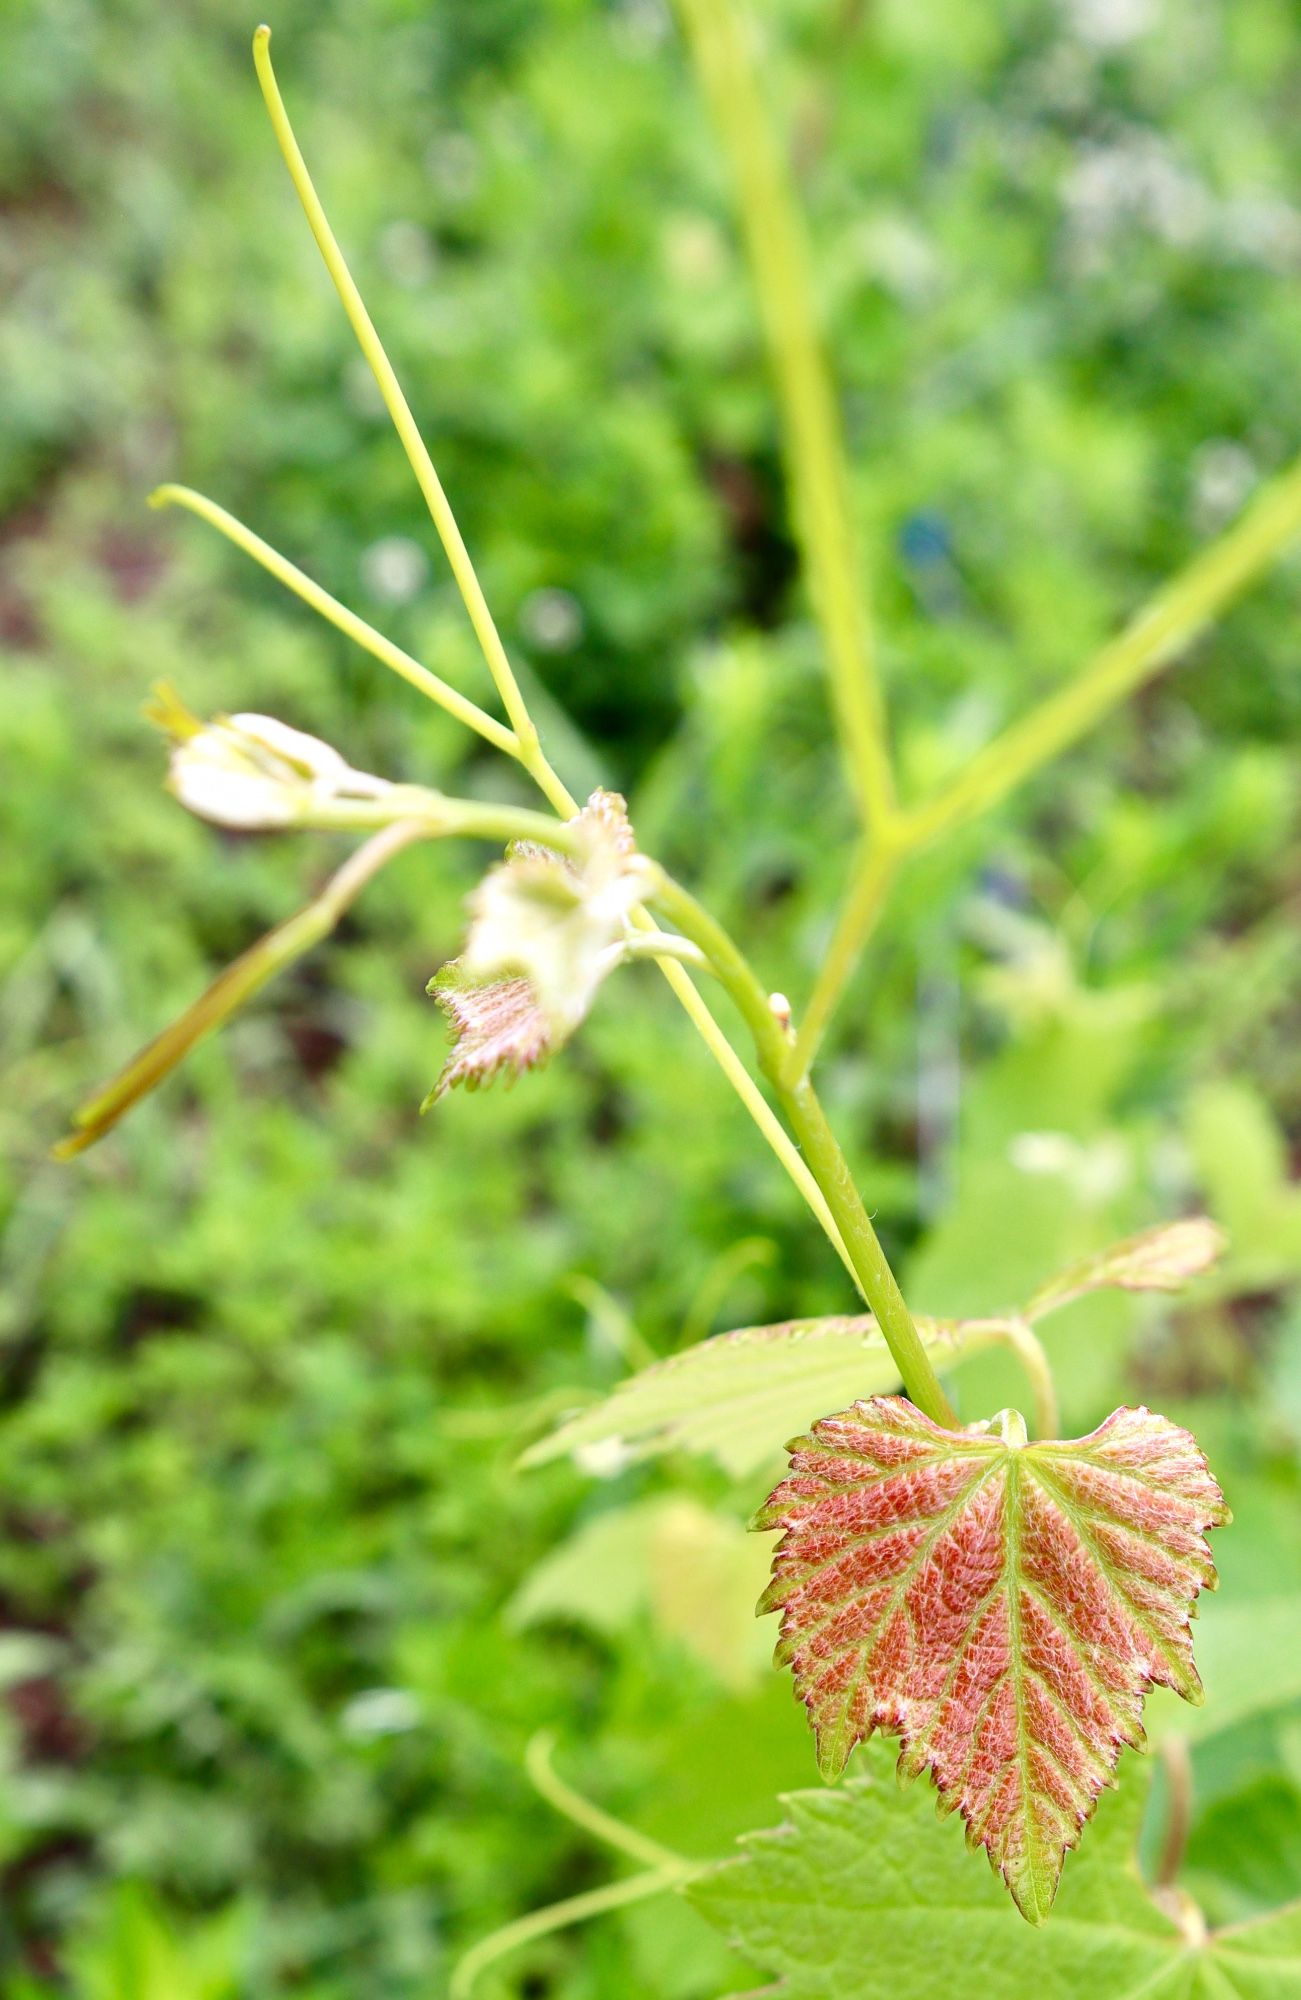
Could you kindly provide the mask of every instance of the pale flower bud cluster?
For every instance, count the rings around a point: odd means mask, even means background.
[[[344,801],[379,798],[391,789],[387,781],[353,769],[340,754],[324,741],[262,714],[239,713],[199,727],[178,739],[170,757],[169,788],[187,809],[212,823],[239,830],[268,830],[306,824],[330,824],[331,810]]]

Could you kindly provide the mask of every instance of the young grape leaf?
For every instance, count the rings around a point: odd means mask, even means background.
[[[877,1780],[853,1780],[840,1790],[796,1793],[785,1798],[786,1825],[745,1838],[742,1855],[697,1876],[684,1891],[690,1902],[750,1960],[779,1978],[780,2000],[934,2000],[961,1992],[992,2000],[1154,2000],[1294,2000],[1301,1991],[1301,1903],[1208,1936],[1191,1909],[1176,1923],[1142,1887],[1135,1852],[1147,1785],[1131,1758],[1116,1790],[1102,1802],[1089,1843],[1070,1863],[1051,1924],[1032,1930],[1019,1922],[992,1878],[971,1868],[950,1829],[936,1830],[927,1797]]]
[[[860,1396],[888,1392],[899,1384],[898,1372],[871,1315],[794,1320],[717,1335],[637,1374],[530,1447],[519,1463],[535,1466],[594,1445],[619,1445],[638,1457],[676,1448],[711,1455],[736,1477],[768,1464],[791,1434],[810,1424],[819,1413]],[[1223,1245],[1219,1231],[1204,1217],[1156,1228],[1105,1250],[1046,1284],[1018,1317],[1037,1318],[1100,1286],[1170,1290],[1214,1261]],[[915,1314],[915,1322],[937,1369],[950,1368],[1006,1337],[1007,1321],[1000,1319],[939,1320]],[[459,1080],[450,1062],[435,1092]],[[466,1049],[476,1054],[467,1032]]]
[[[1051,1907],[1066,1850],[1075,1845],[1124,1745],[1142,1741],[1141,1710],[1149,1685],[1168,1686],[1192,1702],[1202,1696],[1188,1629],[1196,1595],[1216,1579],[1203,1531],[1228,1519],[1221,1494],[1192,1435],[1146,1409],[1119,1409],[1085,1439],[1028,1444],[1016,1413],[964,1432],[939,1427],[902,1398],[876,1398],[821,1421],[791,1446],[791,1469],[754,1524],[784,1530],[760,1610],[782,1610],[778,1663],[789,1664],[815,1730],[823,1775],[838,1776],[855,1744],[880,1728],[901,1737],[900,1775],[932,1771],[944,1810],[960,1809],[972,1844],[984,1846],[1026,1919],[1041,1923]]]
[[[1176,1292],[1190,1279],[1211,1268],[1225,1249],[1225,1236],[1209,1218],[1200,1215],[1157,1226],[1107,1248],[1066,1269],[1040,1288],[1024,1309],[1024,1317],[1031,1323],[1095,1290],[1109,1288],[1137,1291]]]
[[[744,1475],[771,1462],[791,1435],[823,1411],[858,1396],[896,1388],[900,1377],[874,1319],[866,1315],[793,1321],[738,1330],[705,1340],[630,1377],[602,1402],[580,1412],[524,1452],[520,1464],[533,1467],[590,1446],[619,1442],[640,1456],[675,1448],[711,1455],[735,1476]],[[999,1339],[998,1323],[932,1320],[917,1315],[916,1324],[936,1368],[948,1368]]]
[[[517,977],[479,985],[465,980],[459,960],[446,964],[426,988],[446,1014],[454,1038],[443,1068],[422,1109],[430,1106],[458,1084],[471,1091],[491,1081],[504,1068],[513,1080],[543,1063],[551,1052],[554,1038],[548,1020],[538,1005],[527,978]]]

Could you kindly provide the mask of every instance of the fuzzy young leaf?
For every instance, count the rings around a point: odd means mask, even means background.
[[[1033,1322],[1095,1290],[1111,1288],[1132,1291],[1174,1292],[1213,1266],[1225,1248],[1225,1236],[1208,1217],[1198,1216],[1154,1227],[1080,1261],[1043,1285],[1025,1308],[1025,1319]]]
[[[1143,1769],[1129,1762],[1115,1791],[1102,1804],[1087,1847],[1071,1862],[1051,1924],[1031,1931],[1019,1923],[989,1875],[973,1869],[947,1828],[937,1833],[926,1796],[882,1782],[855,1780],[835,1792],[804,1791],[785,1798],[786,1825],[745,1838],[742,1855],[698,1876],[684,1892],[693,1905],[749,1959],[780,1979],[780,2000],[927,2000],[964,1992],[998,2000],[1236,2000],[1293,2000],[1301,1990],[1301,1905],[1206,1936],[1192,1916],[1183,1928],[1159,1908],[1138,1877],[1136,1846],[1146,1790]]]
[[[1066,1850],[1074,1846],[1125,1745],[1142,1741],[1142,1702],[1150,1685],[1168,1686],[1192,1702],[1201,1699],[1189,1625],[1198,1591],[1216,1581],[1203,1531],[1228,1519],[1221,1494],[1192,1435],[1146,1409],[1119,1409],[1085,1439],[1028,1444],[1016,1413],[966,1432],[942,1429],[901,1398],[877,1398],[819,1422],[791,1447],[791,1469],[755,1523],[784,1530],[761,1609],[783,1612],[777,1660],[789,1664],[815,1730],[823,1775],[837,1777],[855,1745],[879,1728],[902,1738],[901,1775],[932,1771],[944,1810],[960,1809],[972,1844],[984,1845],[1026,1919],[1040,1923],[1052,1904]]]
[[[444,1067],[423,1108],[442,1098],[454,1085],[476,1090],[505,1069],[512,1080],[545,1062],[553,1047],[552,1031],[527,980],[519,977],[478,985],[465,981],[459,961],[452,961],[430,982],[428,991],[445,1012],[454,1038]]]
[[[858,1397],[898,1386],[899,1373],[873,1317],[865,1315],[801,1320],[741,1329],[705,1340],[628,1378],[607,1399],[578,1413],[522,1454],[521,1465],[539,1465],[592,1446],[620,1444],[639,1457],[678,1448],[711,1456],[737,1477],[772,1463],[793,1433],[812,1422],[818,1412]],[[915,1323],[935,1367],[947,1369],[998,1340],[997,1322],[942,1321],[916,1316]]]

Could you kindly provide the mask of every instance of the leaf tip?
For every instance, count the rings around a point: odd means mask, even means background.
[[[846,1767],[853,1743],[846,1744],[842,1733],[838,1732],[828,1739],[819,1739],[817,1750],[817,1762],[819,1773],[826,1783],[833,1784],[839,1781]]]

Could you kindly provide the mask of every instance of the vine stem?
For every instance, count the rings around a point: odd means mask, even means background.
[[[317,945],[332,931],[356,897],[403,848],[431,834],[429,826],[417,818],[390,823],[357,849],[330,879],[317,897],[261,938],[224,969],[197,1000],[172,1022],[74,1114],[71,1133],[53,1148],[53,1158],[68,1159],[95,1143],[187,1056],[276,974]]]
[[[831,1242],[852,1279],[855,1273],[831,1212],[812,1174],[681,964],[659,953],[657,965],[729,1083]],[[156,504],[181,504],[219,531],[335,625],[433,699],[443,699],[426,683],[438,678],[341,605],[218,504],[187,488],[169,485],[153,497]],[[539,750],[526,759],[513,733],[501,732],[509,737],[511,752],[528,769],[552,803],[559,817],[516,827],[518,837],[534,838],[562,848],[566,845],[564,823],[578,807]],[[354,804],[346,821],[355,828],[391,817],[391,808],[370,809]],[[652,933],[655,925],[642,913],[634,919],[643,933]],[[501,725],[484,714],[482,735],[501,730]],[[436,795],[410,788],[413,797],[432,801]],[[546,783],[538,776],[535,763],[545,768]],[[465,824],[463,831],[495,831]],[[344,824],[344,816],[335,814],[334,826]],[[501,838],[515,837],[507,827]]]
[[[1301,463],[1265,487],[1232,528],[1161,589],[1118,636],[1102,649],[1074,680],[993,741],[969,762],[959,779],[933,799],[904,815],[901,832],[912,850],[985,811],[1086,732],[1110,710],[1185,649],[1301,530]]]
[[[792,1085],[784,1078],[790,1043],[748,961],[722,926],[682,887],[666,877],[652,897],[665,916],[704,951],[740,1011],[754,1039],[761,1067],[771,1082],[805,1158],[823,1192],[846,1247],[856,1280],[875,1316],[912,1403],[939,1424],[957,1429],[959,1421],[939,1382],[815,1090],[807,1077]]]
[[[808,245],[788,172],[764,109],[743,21],[734,0],[678,0],[691,51],[733,170],[746,245],[781,409],[783,453],[792,494],[795,532],[823,637],[836,717],[861,815],[870,826],[882,827],[893,814],[894,785],[867,598],[854,532],[846,456],[834,391],[816,324]]]
[[[515,754],[560,818],[570,818],[579,807],[543,753],[454,515],[394,372],[331,229],[296,140],[274,74],[270,56],[270,29],[261,25],[253,39],[254,64],[278,145],[318,246],[364,356],[373,373],[427,505],[514,732]],[[662,974],[764,1138],[814,1214],[851,1276],[855,1269],[823,1192],[683,967],[671,959],[657,959]],[[262,560],[246,530],[240,544]],[[644,930],[651,922],[640,912],[633,919]],[[316,608],[331,615],[314,597],[306,598]]]
[[[974,757],[956,781],[916,807],[902,809],[863,854],[811,996],[789,1071],[793,1078],[807,1074],[833,1013],[854,971],[900,866],[921,848],[989,810],[1092,728],[1101,718],[1172,661],[1230,605],[1301,530],[1301,467],[1298,463],[1269,485],[1227,532],[1166,584],[1114,639],[1104,646],[1070,683],[1011,726]]]
[[[1159,1747],[1167,1783],[1168,1803],[1163,1842],[1154,1877],[1155,1885],[1159,1890],[1171,1891],[1176,1888],[1183,1861],[1192,1820],[1193,1778],[1191,1755],[1186,1737],[1176,1733],[1163,1737]]]
[[[554,1732],[544,1731],[536,1733],[525,1750],[525,1771],[541,1796],[558,1812],[603,1843],[643,1863],[644,1873],[561,1900],[506,1924],[474,1945],[454,1967],[448,2000],[467,2000],[480,1973],[500,1958],[539,1937],[667,1891],[691,1877],[697,1866],[618,1820],[569,1786],[553,1768]]]
[[[1060,1416],[1055,1384],[1047,1354],[1033,1328],[1023,1317],[1014,1316],[995,1323],[1000,1339],[1017,1357],[1028,1379],[1032,1391],[1036,1438],[1054,1440],[1060,1435]]]
[[[568,1785],[554,1769],[555,1732],[547,1730],[535,1733],[525,1748],[525,1770],[536,1790],[553,1808],[596,1838],[644,1865],[663,1874],[683,1876],[691,1872],[692,1863],[618,1820]]]
[[[1301,529],[1301,466],[1293,467],[1264,490],[1231,529],[1172,581],[1068,684],[980,751],[951,785],[911,809],[895,808],[884,706],[877,680],[869,614],[855,551],[843,441],[827,366],[817,335],[806,236],[785,163],[765,115],[740,0],[678,0],[691,52],[734,172],[742,226],[782,411],[783,440],[801,555],[823,631],[838,721],[866,822],[877,837],[860,858],[829,949],[817,977],[786,1072],[793,1085],[807,1074],[904,858],[985,811],[1065,749],[1186,647]]]
[[[641,1332],[624,1306],[599,1281],[579,1272],[568,1279],[563,1287],[588,1315],[590,1323],[630,1371],[642,1370],[655,1364],[661,1357]],[[526,1755],[526,1767],[533,1776],[529,1760],[533,1747],[532,1742]]]
[[[857,964],[865,944],[886,903],[905,852],[896,835],[882,834],[868,847],[861,858],[819,971],[787,1065],[787,1079],[796,1084],[809,1074],[837,1004]]]

